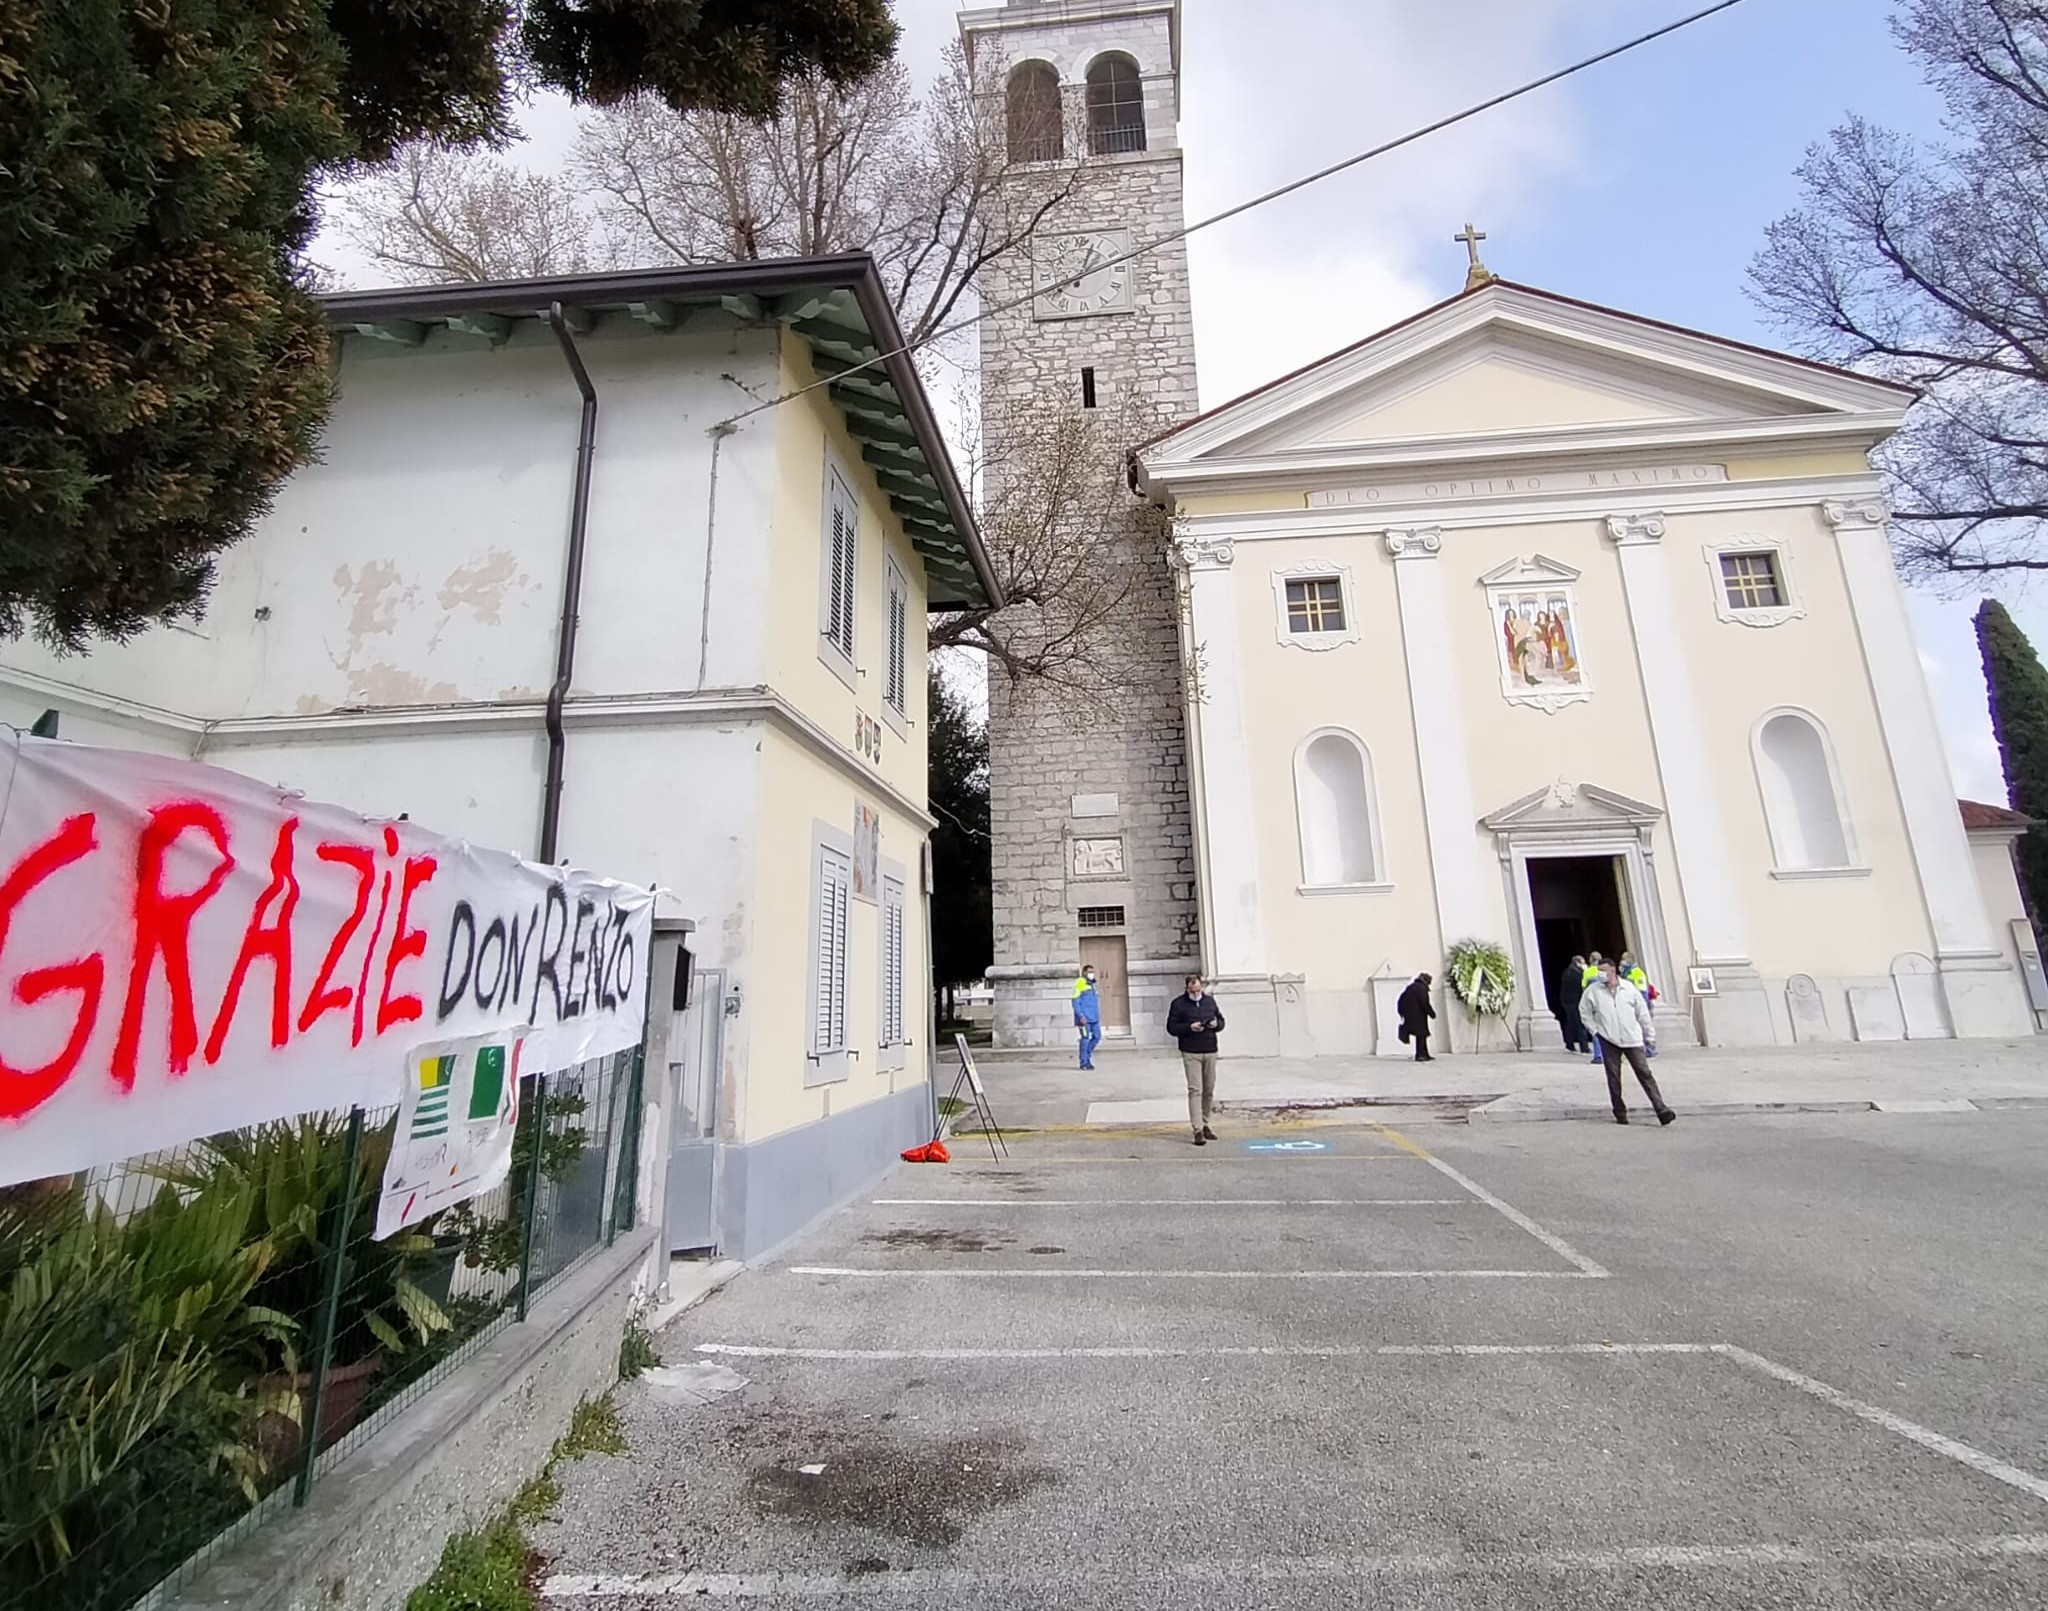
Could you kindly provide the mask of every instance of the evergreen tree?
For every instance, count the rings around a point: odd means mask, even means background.
[[[679,108],[772,111],[785,78],[809,69],[839,80],[874,70],[895,45],[887,0],[527,0],[515,39],[509,0],[0,0],[0,637],[29,628],[67,648],[198,610],[214,554],[246,535],[286,475],[310,456],[330,401],[326,335],[299,256],[314,223],[314,188],[322,175],[385,161],[410,140],[462,147],[511,137],[510,85],[527,78],[600,103],[652,91]]]
[[[933,834],[934,890],[932,901],[932,940],[936,983],[943,989],[980,979],[993,960],[992,894],[988,739],[986,726],[935,670],[928,677],[929,802],[938,825]]]
[[[2034,648],[2000,603],[1987,599],[1979,609],[1976,623],[1994,730],[2000,749],[2010,808],[2031,817],[2037,824],[2017,842],[2016,850],[2023,896],[2037,937],[2048,943],[2048,825],[2048,756],[2048,676]]]

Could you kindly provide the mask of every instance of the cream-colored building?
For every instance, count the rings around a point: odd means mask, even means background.
[[[1826,1039],[2021,1035],[2036,1028],[2022,971],[2011,869],[1967,837],[1887,540],[1887,508],[1869,453],[1899,426],[1912,394],[1870,379],[1493,280],[1479,270],[1465,294],[1160,438],[1137,455],[1138,484],[1177,513],[1205,953],[1242,1053],[1401,1052],[1390,1031],[1393,995],[1467,936],[1504,945],[1517,967],[1513,1038],[1524,1047],[1560,1043],[1551,1001],[1572,953],[1632,949],[1659,988],[1667,1032],[1738,1046]]]
[[[293,476],[254,536],[224,555],[204,619],[67,659],[25,642],[0,645],[0,719],[23,726],[54,709],[62,737],[186,756],[485,843],[659,887],[695,928],[696,997],[671,1038],[678,1144],[668,1178],[675,1244],[758,1254],[851,1195],[930,1131],[925,612],[999,597],[969,509],[872,261],[856,256],[330,296],[339,398],[317,461]]]

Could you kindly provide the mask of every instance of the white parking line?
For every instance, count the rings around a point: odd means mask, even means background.
[[[1163,1583],[1224,1587],[1250,1582],[1287,1583],[1381,1579],[1554,1576],[1635,1571],[1690,1572],[1768,1568],[1820,1569],[1858,1564],[1968,1564],[2048,1557],[2048,1535],[2020,1534],[1961,1539],[1892,1539],[1805,1546],[1784,1544],[1680,1545],[1500,1553],[1413,1553],[1176,1561],[1134,1571],[1094,1563],[1036,1573],[937,1568],[858,1575],[790,1572],[561,1575],[545,1581],[540,1594],[552,1602],[591,1599],[829,1599],[972,1592],[1078,1591],[1092,1600],[1110,1585]]]
[[[866,1268],[819,1266],[791,1266],[789,1274],[831,1278],[915,1280],[1004,1279],[1223,1280],[1265,1281],[1270,1280],[1336,1281],[1390,1279],[1605,1279],[1605,1270],[1385,1269],[1309,1271],[1207,1270],[1117,1270],[1093,1268]]]
[[[1478,1184],[1450,1165],[1391,1128],[1381,1127],[1382,1133],[1409,1154],[1426,1163],[1573,1265],[1584,1275],[1594,1278],[1609,1278],[1611,1273],[1595,1261],[1580,1253],[1568,1243]]]
[[[1227,1208],[1384,1206],[1388,1207],[1467,1206],[1469,1198],[1283,1199],[1278,1198],[1256,1199],[1182,1198],[1168,1199],[1044,1199],[1011,1197],[998,1199],[979,1198],[872,1199],[872,1206],[954,1206],[992,1208],[1175,1207]]]
[[[1957,1462],[1988,1477],[2048,1502],[2048,1482],[1972,1447],[1848,1395],[1816,1379],[1741,1348],[1723,1344],[1716,1351],[1739,1364],[1794,1387],[1837,1408]]]
[[[1744,1369],[1793,1387],[1818,1400],[1998,1482],[2048,1503],[2048,1481],[1983,1451],[1852,1396],[1797,1370],[1730,1343],[1600,1343],[1515,1345],[1471,1344],[1384,1345],[1368,1347],[1217,1346],[1188,1348],[1111,1348],[943,1350],[829,1350],[722,1344],[699,1345],[698,1353],[740,1357],[862,1361],[922,1360],[1174,1359],[1179,1358],[1357,1358],[1380,1357],[1455,1358],[1573,1356],[1715,1355]],[[1518,1272],[1463,1272],[1480,1276]]]
[[[783,1358],[842,1362],[1033,1361],[1063,1359],[1135,1360],[1233,1358],[1319,1359],[1699,1354],[1721,1353],[1723,1345],[1688,1343],[1601,1343],[1524,1345],[1462,1344],[1356,1346],[1251,1346],[1050,1348],[1046,1349],[838,1349],[706,1343],[697,1345],[695,1352],[709,1356],[745,1358]]]

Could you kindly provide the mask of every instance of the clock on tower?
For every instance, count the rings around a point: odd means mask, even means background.
[[[1035,236],[1032,243],[1034,284],[1039,293],[1032,311],[1040,321],[1133,311],[1134,264],[1128,260],[1133,248],[1130,230],[1118,229]]]

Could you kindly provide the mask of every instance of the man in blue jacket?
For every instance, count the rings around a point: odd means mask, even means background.
[[[1084,965],[1073,986],[1072,1006],[1074,1023],[1079,1036],[1079,1067],[1084,1071],[1093,1069],[1092,1056],[1102,1037],[1099,998],[1096,983],[1096,969],[1091,965]]]
[[[1198,974],[1187,977],[1185,993],[1170,1004],[1166,1024],[1167,1033],[1175,1038],[1181,1051],[1187,1084],[1189,1111],[1194,1146],[1202,1146],[1217,1138],[1209,1125],[1214,1100],[1217,1052],[1217,1032],[1226,1027],[1224,1017],[1213,997],[1207,995],[1204,981]]]

